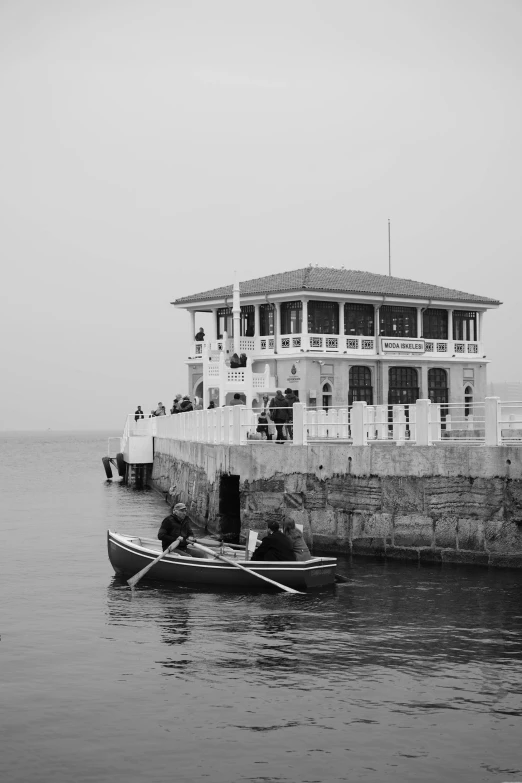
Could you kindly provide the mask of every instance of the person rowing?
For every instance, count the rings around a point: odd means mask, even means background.
[[[174,505],[169,515],[163,519],[157,535],[162,544],[163,552],[181,537],[181,540],[177,548],[183,551],[184,554],[189,554],[186,552],[187,546],[187,540],[189,537],[193,538],[194,534],[187,516],[186,504],[180,502]]]

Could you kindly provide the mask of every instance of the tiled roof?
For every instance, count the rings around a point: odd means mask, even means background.
[[[258,295],[305,290],[316,291],[398,296],[410,298],[435,299],[494,305],[501,303],[497,300],[431,284],[418,282],[406,279],[362,271],[323,267],[309,267],[271,275],[246,281],[240,283],[240,295]],[[228,297],[232,297],[233,286],[229,285],[177,299],[172,304],[181,305]]]

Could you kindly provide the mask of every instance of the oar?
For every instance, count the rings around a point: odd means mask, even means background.
[[[175,542],[168,547],[155,559],[146,566],[139,572],[129,579],[126,582],[133,588],[150,569],[158,562],[164,557],[178,547],[182,540],[182,538],[178,538]]]
[[[289,593],[298,594],[303,594],[302,592],[286,586],[277,582],[246,567],[226,557],[215,552],[211,549],[197,543],[191,541],[191,545],[195,548],[206,552],[230,565],[234,566],[273,585]]]

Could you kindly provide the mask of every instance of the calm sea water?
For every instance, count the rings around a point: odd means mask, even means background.
[[[339,781],[522,781],[522,573],[459,567],[425,567],[360,559],[340,561],[339,570],[350,578],[347,584],[305,596],[259,593],[226,593],[141,582],[135,593],[114,576],[106,555],[106,529],[154,535],[167,507],[154,491],[140,492],[106,481],[101,463],[108,433],[3,434],[0,443],[2,544],[0,742],[0,780],[4,783],[41,781],[47,783],[210,781],[218,783],[285,781],[304,783]]]

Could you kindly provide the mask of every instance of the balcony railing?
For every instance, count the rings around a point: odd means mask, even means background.
[[[406,354],[427,355],[451,358],[462,356],[476,358],[483,356],[483,347],[480,341],[443,340],[426,338],[406,338],[317,334],[306,333],[289,335],[246,337],[241,337],[239,341],[239,352],[259,357],[277,354],[292,354],[304,352],[317,353],[350,354],[357,356],[376,356],[378,348],[382,354]],[[190,359],[203,358],[205,354],[216,357],[222,352],[229,356],[235,349],[232,337],[219,340],[193,343],[189,355]]]

